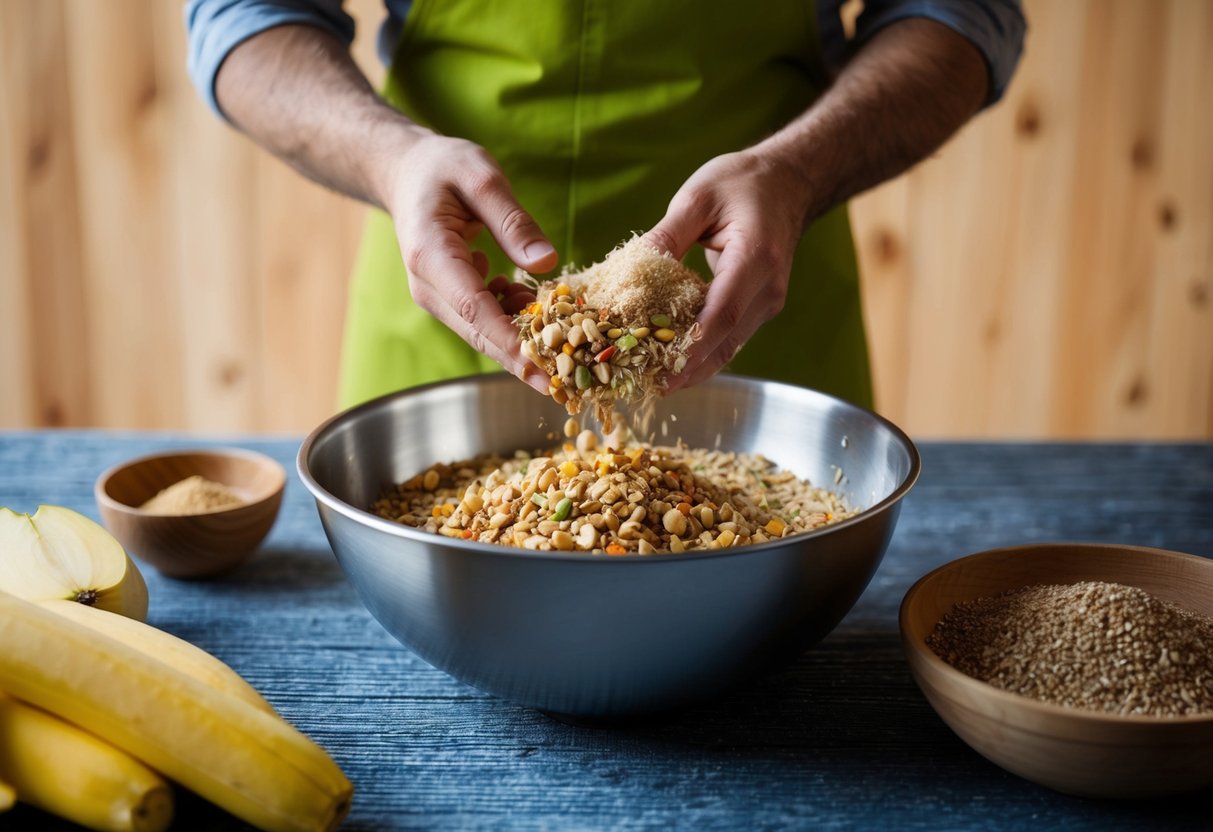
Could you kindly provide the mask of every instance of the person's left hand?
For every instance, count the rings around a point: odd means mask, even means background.
[[[700,167],[675,194],[663,219],[644,236],[650,244],[681,259],[696,241],[703,245],[714,276],[699,321],[702,328],[701,338],[692,345],[684,371],[669,379],[669,391],[699,383],[719,371],[763,324],[784,308],[793,255],[807,223],[809,198],[803,175],[777,157],[758,148],[718,156]]]

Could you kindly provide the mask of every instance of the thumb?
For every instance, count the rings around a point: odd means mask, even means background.
[[[558,258],[555,249],[534,219],[517,201],[503,177],[500,186],[485,195],[480,216],[492,235],[512,262],[529,272],[544,273],[555,267]]]
[[[642,237],[645,241],[659,250],[670,254],[676,259],[681,260],[708,228],[708,218],[703,209],[705,201],[696,199],[687,199],[681,191],[671,202],[664,217]]]

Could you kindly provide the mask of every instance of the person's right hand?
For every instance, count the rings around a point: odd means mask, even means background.
[[[471,250],[468,244],[486,227],[513,263],[531,274],[549,271],[557,264],[557,253],[532,217],[519,205],[501,168],[485,150],[472,142],[429,133],[421,136],[395,162],[385,205],[393,218],[413,299],[472,346],[545,395],[549,390],[549,377],[521,355],[519,336],[506,311],[517,311],[517,290],[505,292],[499,278],[486,287],[487,259]]]

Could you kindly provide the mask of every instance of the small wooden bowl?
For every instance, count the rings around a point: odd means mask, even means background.
[[[1134,586],[1195,612],[1213,616],[1213,560],[1164,550],[1127,546],[1068,544],[1042,544],[987,551],[951,562],[922,577],[907,593],[899,611],[903,648],[917,683],[941,718],[968,744],[991,761],[1020,776],[1059,791],[1081,796],[1135,798],[1177,793],[1213,786],[1213,714],[1173,718],[1114,715],[1050,704],[999,689],[964,674],[944,662],[925,643],[939,621],[958,603],[1034,585],[1102,581]]]
[[[248,557],[268,534],[279,511],[285,484],[285,471],[279,463],[263,454],[241,449],[175,451],[145,456],[118,465],[101,474],[95,485],[95,496],[104,524],[130,554],[151,565],[168,577],[187,579],[210,577],[230,571]],[[197,514],[181,515],[152,514],[138,508],[166,487],[195,474],[226,486],[244,500],[240,505]]]

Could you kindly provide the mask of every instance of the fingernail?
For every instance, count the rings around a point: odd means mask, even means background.
[[[532,262],[540,260],[548,256],[555,251],[553,246],[548,242],[544,240],[537,240],[529,243],[524,247],[524,255],[528,260]]]

